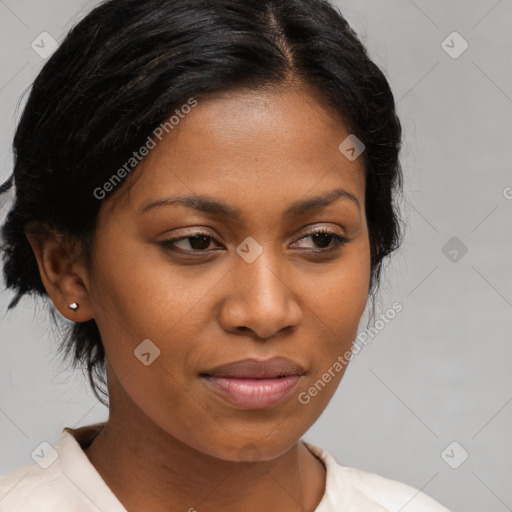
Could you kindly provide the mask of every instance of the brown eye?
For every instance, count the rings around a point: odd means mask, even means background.
[[[314,232],[304,236],[298,241],[302,241],[310,238],[317,247],[313,247],[313,250],[317,249],[320,251],[324,251],[333,250],[338,248],[349,241],[348,239],[333,231],[322,228],[314,231]]]
[[[162,241],[159,244],[167,250],[176,252],[187,253],[193,255],[194,253],[209,252],[212,241],[216,239],[208,233],[196,232],[196,233]],[[319,253],[333,251],[339,248],[350,240],[333,231],[323,228],[319,228],[297,240],[300,242],[309,238],[312,240],[315,246],[310,249],[306,248],[303,250],[307,252]]]
[[[175,250],[184,252],[207,251],[211,243],[214,238],[207,234],[198,233],[194,235],[176,238],[162,241],[160,244],[167,249],[171,250]],[[180,243],[186,247],[180,247],[177,245]],[[189,249],[185,246],[188,245]]]

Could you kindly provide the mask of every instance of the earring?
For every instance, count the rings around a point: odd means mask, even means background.
[[[68,306],[69,309],[75,311],[79,308],[79,305],[77,303],[73,302],[74,303],[70,303]]]

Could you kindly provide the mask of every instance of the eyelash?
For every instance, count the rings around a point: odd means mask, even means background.
[[[331,236],[336,240],[335,244],[323,249],[304,249],[304,251],[314,254],[324,254],[333,252],[340,249],[344,245],[350,241],[350,240],[342,236],[337,233],[326,228],[318,228],[313,231],[303,236],[296,241],[299,242],[309,237],[319,234],[323,234]],[[175,247],[175,244],[183,240],[198,238],[203,236],[214,241],[216,239],[208,233],[199,231],[189,235],[163,241],[158,244],[168,251],[190,255],[195,254],[193,255],[201,256],[212,251],[206,250],[202,251],[198,250],[184,250]]]

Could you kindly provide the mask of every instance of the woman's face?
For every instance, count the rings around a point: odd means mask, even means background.
[[[128,179],[137,175],[128,194],[106,198],[100,209],[94,250],[94,271],[87,277],[91,303],[113,373],[110,377],[112,414],[123,414],[122,400],[129,400],[144,420],[150,420],[168,434],[195,449],[225,460],[271,459],[287,451],[319,417],[333,395],[345,368],[339,361],[352,344],[366,304],[370,275],[370,254],[365,212],[365,183],[362,157],[350,160],[337,148],[350,134],[338,119],[306,92],[277,89],[271,92],[220,95],[198,104],[159,142]],[[299,365],[291,377],[277,378],[285,366],[269,365],[256,377],[259,366],[215,373],[212,368],[249,358],[260,362],[276,357],[284,357]],[[173,203],[165,199],[188,195],[191,199]],[[321,204],[311,203],[315,198],[328,198]],[[349,241],[340,245],[337,236]]]

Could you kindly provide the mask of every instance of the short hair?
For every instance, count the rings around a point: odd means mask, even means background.
[[[1,194],[15,184],[15,201],[2,227],[3,276],[7,287],[17,292],[7,309],[15,307],[24,294],[47,295],[25,229],[49,226],[82,245],[89,263],[97,216],[101,202],[91,192],[106,181],[142,146],[150,133],[193,96],[197,101],[217,92],[269,90],[279,85],[298,84],[313,92],[319,101],[329,106],[365,146],[363,157],[366,180],[366,213],[370,243],[371,273],[369,295],[374,293],[379,283],[383,259],[400,246],[401,232],[396,196],[401,190],[402,180],[399,154],[401,143],[401,125],[395,111],[395,102],[389,84],[339,10],[326,0],[112,0],[102,3],[75,25],[36,77],[14,137],[14,170],[9,180],[0,187]],[[61,346],[66,355],[73,354],[74,365],[84,364],[95,396],[105,404],[105,353],[95,319],[69,326]],[[55,313],[48,305],[55,322]]]

